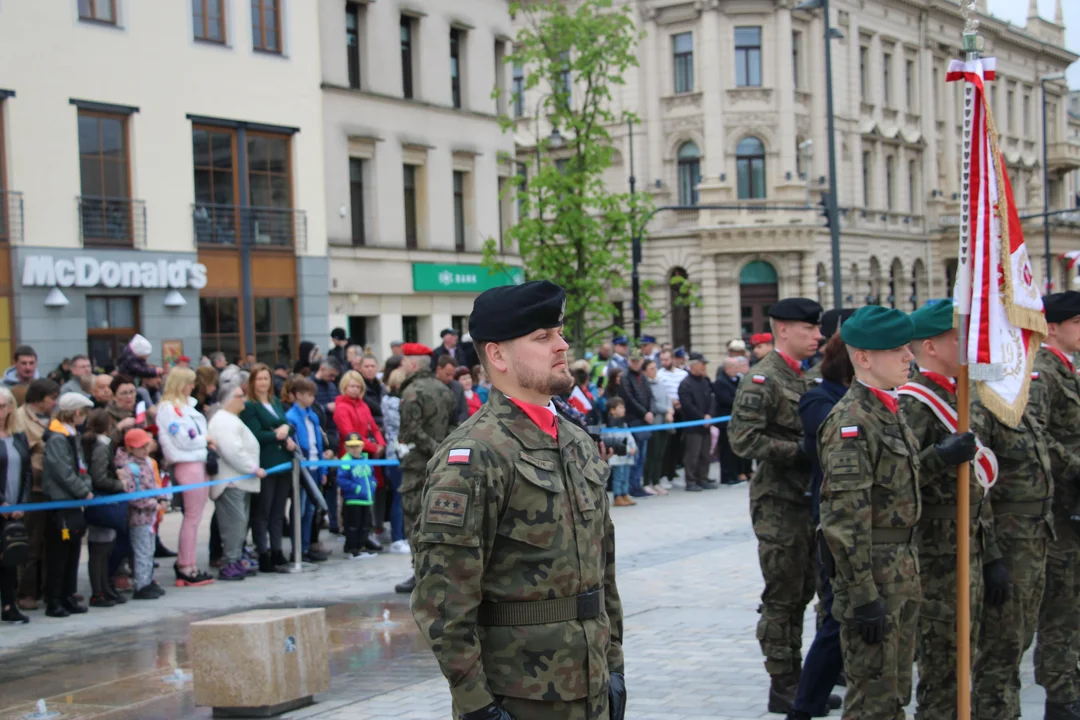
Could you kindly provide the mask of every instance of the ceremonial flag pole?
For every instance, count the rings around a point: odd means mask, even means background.
[[[1027,401],[1034,355],[1047,331],[1041,297],[1035,282],[1012,192],[983,82],[994,80],[996,60],[981,57],[982,46],[975,0],[962,0],[964,61],[952,60],[946,81],[964,81],[961,201],[958,262],[954,295],[957,318],[960,369],[957,384],[957,432],[970,431],[970,381],[975,380],[980,401],[998,420],[1011,427],[1019,426]],[[970,464],[964,462],[957,470],[957,720],[971,720],[970,580]],[[979,477],[988,493],[992,484]]]

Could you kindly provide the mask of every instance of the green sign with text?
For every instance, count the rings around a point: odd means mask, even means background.
[[[414,291],[423,292],[452,292],[479,293],[491,288],[508,285],[520,284],[524,282],[524,275],[521,268],[514,267],[501,271],[495,271],[480,265],[432,264],[413,263],[413,281]]]

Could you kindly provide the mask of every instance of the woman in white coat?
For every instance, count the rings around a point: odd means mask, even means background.
[[[256,477],[210,487],[210,494],[215,504],[217,521],[222,540],[223,553],[219,579],[223,581],[238,581],[256,573],[255,569],[246,567],[242,562],[242,553],[248,529],[252,494],[260,492],[260,480],[266,476],[265,470],[260,467],[260,446],[258,440],[244,422],[238,417],[245,407],[246,395],[243,384],[236,383],[220,388],[218,395],[219,408],[212,414],[207,435],[214,441],[218,455],[218,473],[211,479],[215,480],[252,475]]]

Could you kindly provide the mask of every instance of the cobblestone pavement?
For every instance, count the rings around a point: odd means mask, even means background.
[[[120,609],[96,610],[80,617],[53,621],[36,612],[30,625],[0,629],[0,720],[23,717],[37,697],[49,698],[50,708],[64,702],[64,718],[209,717],[209,709],[192,707],[189,683],[169,681],[176,667],[189,668],[186,641],[189,621],[255,606],[326,605],[330,624],[332,688],[315,705],[285,717],[327,720],[371,720],[393,718],[445,720],[451,716],[446,683],[408,615],[406,598],[392,594],[391,586],[409,573],[406,557],[388,555],[365,561],[332,560],[312,574],[253,578],[240,583],[219,583],[208,588],[176,589],[167,582],[168,595],[158,602],[130,603]],[[766,712],[767,679],[754,633],[761,582],[749,516],[746,484],[691,496],[675,490],[671,496],[645,499],[635,507],[613,509],[618,541],[619,586],[624,601],[629,719],[666,719],[779,718]],[[1043,693],[1033,682],[1030,654],[1024,665],[1024,717],[1041,717]],[[175,544],[177,515],[169,515],[163,535],[170,547]],[[810,612],[804,638],[810,643],[813,618]],[[160,582],[169,574],[165,566],[157,574]],[[382,623],[383,611],[390,611],[391,623]]]

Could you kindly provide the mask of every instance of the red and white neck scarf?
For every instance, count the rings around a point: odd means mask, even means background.
[[[1073,362],[1067,355],[1058,349],[1051,346],[1043,342],[1042,347],[1046,349],[1057,357],[1069,369],[1070,373],[1075,373],[1075,368]]]
[[[929,407],[934,414],[950,433],[956,433],[958,429],[958,417],[957,412],[950,404],[943,400],[929,388],[919,383],[909,381],[898,389],[898,394],[902,396],[911,397]],[[974,461],[976,478],[980,485],[986,489],[991,488],[997,480],[998,474],[998,461],[993,451],[986,447],[976,438],[977,451]]]

